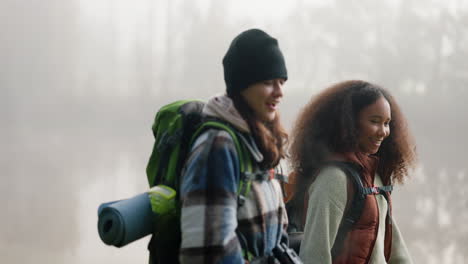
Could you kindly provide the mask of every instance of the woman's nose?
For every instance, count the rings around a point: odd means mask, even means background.
[[[274,82],[274,93],[275,97],[283,97],[283,93],[282,89],[284,82],[283,84],[283,80],[277,79]]]
[[[380,126],[379,127],[378,132],[378,136],[384,138],[388,137],[390,133],[390,131],[387,125],[383,124]]]

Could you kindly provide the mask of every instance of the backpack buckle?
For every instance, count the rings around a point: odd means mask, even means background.
[[[269,173],[269,180],[275,179],[275,170],[274,169],[270,169],[268,173]]]
[[[237,200],[238,204],[239,207],[244,205],[246,200],[245,196],[241,195],[239,195]]]
[[[380,190],[379,187],[375,186],[374,186],[372,187],[371,188],[372,194],[380,194]]]

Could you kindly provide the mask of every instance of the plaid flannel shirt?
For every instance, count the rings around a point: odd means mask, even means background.
[[[233,140],[226,131],[213,129],[209,129],[200,135],[193,146],[183,172],[181,186],[181,200],[182,204],[181,217],[182,245],[179,258],[181,263],[244,263],[245,251],[254,256],[263,256],[272,255],[272,249],[282,241],[287,239],[286,233],[287,217],[280,185],[276,179],[261,181],[253,181],[250,190],[243,205],[238,207],[237,198],[237,191],[240,180],[240,174],[239,161]]]

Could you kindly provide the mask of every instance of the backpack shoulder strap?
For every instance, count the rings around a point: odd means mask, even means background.
[[[366,197],[365,190],[360,175],[360,168],[355,165],[355,164],[347,162],[339,162],[336,161],[328,163],[341,169],[347,176],[351,183],[354,188],[354,194],[351,202],[349,207],[343,216],[343,220],[340,226],[331,252],[333,257],[337,256],[341,251],[346,235],[351,229],[352,226],[358,221],[361,216],[363,210]]]
[[[382,194],[389,203],[388,196],[393,189],[392,185],[377,187],[364,187],[360,174],[361,168],[355,164],[348,162],[340,162],[334,161],[329,164],[340,168],[340,169],[344,171],[354,188],[354,194],[350,206],[345,213],[343,220],[339,228],[335,242],[332,248],[332,256],[334,257],[338,255],[342,248],[346,234],[350,231],[352,227],[360,218],[362,214],[366,197],[370,194]],[[387,213],[390,217],[390,211],[388,208]]]
[[[237,198],[238,202],[238,206],[242,206],[245,201],[245,197],[250,190],[251,180],[247,177],[253,170],[253,163],[250,157],[246,148],[246,144],[239,140],[241,134],[229,125],[221,121],[211,119],[202,124],[193,135],[191,145],[192,145],[197,137],[204,131],[209,128],[213,128],[223,130],[227,132],[232,138],[237,152],[239,156],[240,180],[238,185]]]
[[[245,158],[245,152],[242,147],[236,132],[228,125],[222,122],[218,121],[210,120],[211,121],[204,122],[196,131],[193,135],[191,141],[189,145],[191,146],[199,135],[204,131],[209,128],[214,128],[226,131],[231,137],[232,138],[237,152],[239,156],[240,164],[240,170],[241,172],[245,172],[246,170],[244,162]]]

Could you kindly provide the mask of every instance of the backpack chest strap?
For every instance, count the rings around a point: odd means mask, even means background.
[[[362,191],[365,196],[368,195],[383,195],[388,205],[390,203],[389,198],[390,193],[393,191],[393,185],[385,185],[387,186],[382,186],[364,187]],[[388,220],[390,224],[391,222],[391,215],[390,204],[387,209],[387,222]]]
[[[363,190],[362,189],[364,195],[368,195],[372,194],[376,195],[385,193],[386,192],[392,192],[393,190],[393,185],[388,185],[386,186],[378,186],[368,187],[364,187]]]

